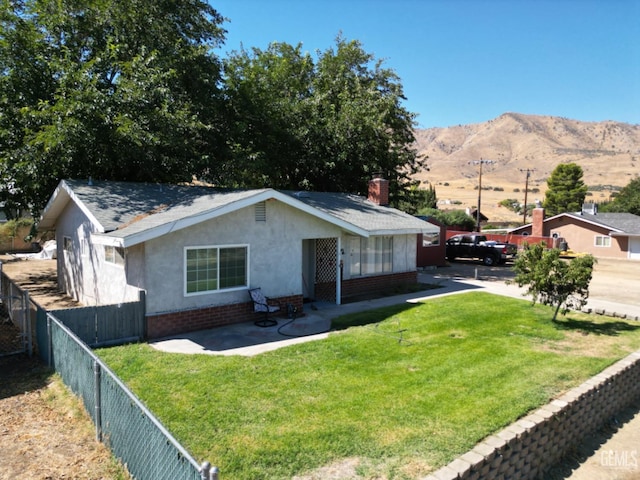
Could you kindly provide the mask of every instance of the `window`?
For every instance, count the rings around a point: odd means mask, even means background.
[[[609,236],[604,236],[596,235],[595,238],[595,246],[598,247],[610,247],[611,245],[611,237]]]
[[[120,247],[109,246],[105,246],[105,262],[110,263],[121,266],[124,266],[124,248]]]
[[[202,247],[185,249],[185,291],[186,295],[228,289],[248,287],[248,246],[226,246],[224,247]]]
[[[440,233],[436,233],[430,234],[424,233],[422,239],[422,247],[438,246],[440,243]]]
[[[350,252],[351,259],[350,272],[351,276],[357,276],[392,272],[393,242],[393,237],[379,237],[361,238],[354,237],[351,241]]]
[[[73,242],[71,238],[64,235],[63,240],[63,246],[64,252],[71,255],[73,252]]]
[[[358,237],[351,237],[350,244],[350,276],[358,276],[362,275],[361,262],[361,239]]]

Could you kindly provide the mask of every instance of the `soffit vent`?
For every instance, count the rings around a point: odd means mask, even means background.
[[[255,205],[255,221],[258,222],[266,222],[266,203],[264,202],[260,202],[256,204]]]

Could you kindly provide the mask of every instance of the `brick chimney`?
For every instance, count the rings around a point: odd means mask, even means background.
[[[368,200],[378,205],[385,206],[389,206],[389,181],[385,179],[380,175],[375,175],[373,179],[369,181],[368,188]]]
[[[545,216],[545,212],[544,208],[534,208],[532,212],[532,230],[531,235],[537,237],[541,237],[545,236],[544,233],[544,224],[543,224]]]

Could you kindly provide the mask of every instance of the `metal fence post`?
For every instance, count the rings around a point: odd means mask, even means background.
[[[25,326],[24,334],[26,335],[27,343],[27,351],[30,358],[33,354],[33,347],[32,328],[30,312],[30,297],[29,293],[26,289],[23,293],[23,302],[24,328]]]
[[[208,480],[219,480],[219,470],[217,467],[213,467],[210,472],[210,479]]]
[[[96,435],[96,439],[98,442],[102,442],[102,433],[101,410],[101,368],[97,360],[94,360],[93,364],[94,374],[94,407],[95,415]]]
[[[211,464],[206,461],[202,463],[200,468],[201,480],[219,480],[219,471],[217,467],[211,467]]]
[[[204,461],[206,462],[203,462],[200,468],[201,480],[209,480],[209,475],[211,467],[211,463]]]
[[[53,344],[52,333],[51,318],[47,313],[47,332],[48,354],[48,365],[49,367],[53,367]]]

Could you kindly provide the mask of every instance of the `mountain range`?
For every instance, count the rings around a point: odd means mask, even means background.
[[[547,178],[560,163],[577,163],[584,171],[583,179],[590,190],[586,201],[608,201],[612,192],[619,190],[640,173],[640,126],[615,121],[587,122],[560,117],[505,113],[492,120],[482,123],[439,128],[419,129],[415,131],[416,142],[415,146],[419,154],[427,157],[428,168],[416,174],[415,178],[434,186],[441,208],[475,208],[478,203],[478,186],[481,180],[481,211],[492,221],[518,221],[521,217],[498,204],[503,199],[512,199],[524,203],[525,186],[529,186],[527,203],[543,200]]]

